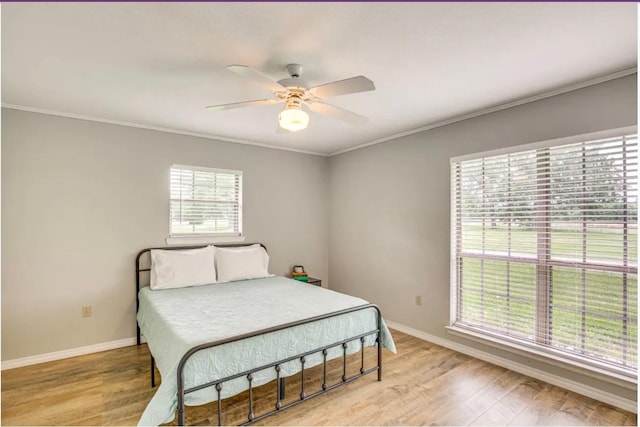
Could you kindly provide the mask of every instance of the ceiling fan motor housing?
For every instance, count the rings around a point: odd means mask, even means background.
[[[302,75],[303,67],[299,64],[288,64],[285,68],[285,69],[289,74],[292,78],[298,78]]]
[[[293,95],[287,99],[286,104],[286,109],[302,109],[302,103],[301,99],[297,96]]]
[[[298,88],[304,91],[308,88],[307,83],[300,77],[302,73],[303,67],[298,64],[290,64],[285,67],[285,69],[289,74],[291,78],[282,79],[278,81],[278,84],[288,89]]]

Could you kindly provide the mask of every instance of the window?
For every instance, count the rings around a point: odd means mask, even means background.
[[[524,151],[459,160],[452,159],[452,249],[453,325],[484,336],[540,351],[633,378],[637,376],[637,199],[638,187],[637,136],[628,134],[605,139],[542,146]]]
[[[170,171],[170,236],[175,237],[216,236],[242,236],[242,171],[237,171],[176,165],[172,165]]]

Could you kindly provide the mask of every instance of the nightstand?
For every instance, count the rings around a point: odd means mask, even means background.
[[[321,280],[316,278],[308,277],[308,281],[306,283],[321,287]]]

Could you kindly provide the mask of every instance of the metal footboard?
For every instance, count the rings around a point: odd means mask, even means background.
[[[382,362],[381,331],[382,319],[381,312],[378,306],[374,304],[364,305],[334,312],[241,335],[196,346],[188,351],[179,362],[177,374],[178,394],[178,425],[185,425],[185,395],[209,387],[215,387],[217,394],[218,425],[222,425],[222,415],[221,392],[225,382],[242,377],[246,377],[249,385],[247,422],[241,425],[248,425],[338,387],[370,373],[378,371],[378,381],[382,380]],[[281,330],[366,309],[376,310],[377,318],[376,328],[361,334],[299,354],[230,376],[212,381],[186,389],[184,383],[184,369],[189,358],[199,351],[245,339]],[[254,406],[252,381],[254,373],[265,370],[273,367],[276,374],[276,392],[274,410],[256,416],[253,411]],[[299,399],[286,404],[281,403],[284,397],[284,378],[280,377],[281,365],[298,359],[301,364],[301,387]],[[305,391],[305,357],[320,352],[323,356],[323,375],[322,390],[307,395]],[[327,384],[327,356],[328,350],[337,346],[342,346],[343,372],[340,382],[331,385]],[[347,377],[347,348],[348,342],[360,341],[361,348],[360,369],[358,374]],[[377,366],[364,370],[364,343],[366,336],[376,335],[375,341],[377,348]]]

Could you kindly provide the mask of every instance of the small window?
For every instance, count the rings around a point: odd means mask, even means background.
[[[170,237],[193,237],[204,236],[229,237],[242,235],[242,171],[229,170],[177,165],[172,165],[170,172]]]

